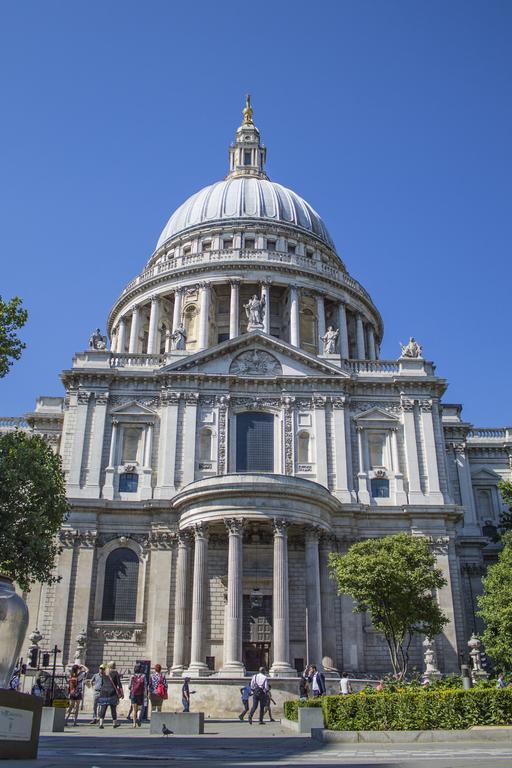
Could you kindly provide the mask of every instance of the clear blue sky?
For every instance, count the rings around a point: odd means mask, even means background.
[[[170,213],[193,192],[225,175],[228,145],[240,120],[244,93],[251,91],[257,124],[267,145],[269,177],[295,189],[321,213],[350,272],[369,290],[385,321],[383,357],[397,357],[400,341],[413,334],[450,384],[445,401],[463,403],[465,418],[481,426],[511,424],[511,337],[512,19],[511,1],[395,0],[215,2],[3,0],[0,4],[1,151],[0,198],[1,295],[21,295],[30,313],[23,358],[0,384],[0,415],[19,415],[31,409],[38,394],[62,394],[59,372],[70,365],[73,353],[85,347],[93,327],[104,326],[108,311],[125,284],[143,268]]]

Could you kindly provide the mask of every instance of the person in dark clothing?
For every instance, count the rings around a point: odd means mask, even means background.
[[[120,726],[117,721],[117,707],[119,700],[119,694],[122,690],[119,676],[115,668],[110,667],[106,670],[100,670],[102,677],[100,690],[98,699],[99,709],[99,728],[103,729],[104,725],[104,720],[107,708],[110,707],[113,724],[114,729]]]
[[[185,676],[184,681],[182,688],[182,698],[183,712],[190,712],[190,695],[196,691],[190,691],[189,684],[190,678]]]
[[[240,689],[241,698],[243,707],[244,707],[243,711],[239,715],[239,720],[243,722],[245,714],[249,711],[249,702],[252,692],[250,685],[246,685]]]
[[[253,704],[250,711],[248,720],[251,725],[252,723],[253,716],[259,705],[259,723],[264,725],[264,711],[269,689],[268,679],[266,675],[266,671],[264,667],[260,667],[259,672],[252,677],[250,685],[253,695]]]

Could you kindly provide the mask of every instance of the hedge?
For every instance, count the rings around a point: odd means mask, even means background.
[[[403,730],[464,729],[474,726],[495,726],[512,724],[512,689],[471,689],[469,690],[408,691],[392,693],[383,692],[369,695],[362,693],[345,696],[326,696],[310,701],[289,701],[284,704],[285,716],[291,720],[298,720],[298,706],[322,706],[327,729],[348,731],[367,730]]]

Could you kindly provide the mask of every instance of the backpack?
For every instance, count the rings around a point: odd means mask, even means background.
[[[155,692],[158,696],[164,700],[168,698],[167,688],[164,682],[163,677],[164,676],[160,676],[160,678],[156,686]]]
[[[144,694],[145,683],[145,679],[144,675],[141,674],[132,676],[131,691],[131,696],[139,696]]]

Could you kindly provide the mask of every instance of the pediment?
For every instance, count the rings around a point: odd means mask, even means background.
[[[354,421],[355,421],[362,426],[395,426],[399,423],[399,419],[395,415],[390,413],[383,408],[374,406],[370,409],[361,413],[354,417]]]
[[[134,400],[123,404],[116,407],[111,410],[111,415],[117,417],[155,417],[155,411]]]
[[[485,468],[480,468],[477,472],[471,473],[472,480],[479,482],[485,482],[495,484],[501,480],[501,476],[492,470]]]
[[[343,371],[337,366],[260,331],[256,330],[189,356],[180,358],[176,361],[162,368],[160,372],[233,376],[244,378],[312,377],[316,376],[342,378],[350,378],[349,374]]]

